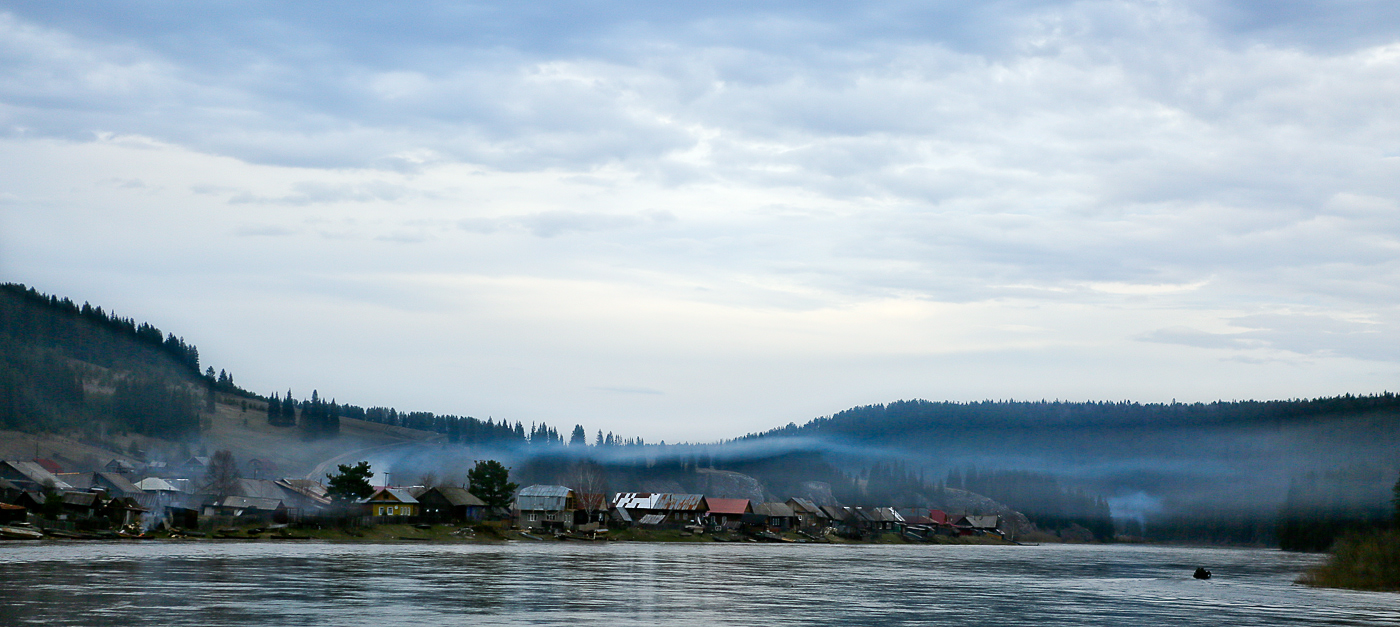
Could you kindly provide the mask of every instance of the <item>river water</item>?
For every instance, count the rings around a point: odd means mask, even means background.
[[[153,542],[149,543],[0,544],[0,624],[87,625],[529,625],[774,625],[978,625],[1230,625],[1400,625],[1400,595],[1312,589],[1291,582],[1323,557],[1263,550],[1047,545],[1038,547],[604,543],[600,544],[409,545]],[[1216,577],[1203,582],[1190,577],[1197,565],[1211,569]]]

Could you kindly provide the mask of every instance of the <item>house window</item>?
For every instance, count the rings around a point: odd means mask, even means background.
[[[532,512],[528,516],[528,521],[533,522],[537,521],[537,514]]]

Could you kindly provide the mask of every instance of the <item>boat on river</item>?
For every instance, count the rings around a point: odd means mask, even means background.
[[[43,538],[43,533],[35,529],[10,526],[0,526],[0,539],[23,540],[38,540]]]

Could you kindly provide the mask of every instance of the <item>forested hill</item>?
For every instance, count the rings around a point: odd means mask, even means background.
[[[740,440],[770,437],[813,436],[851,441],[898,443],[921,433],[975,430],[1128,429],[1141,428],[1164,429],[1217,428],[1290,425],[1377,412],[1400,412],[1400,396],[1386,392],[1373,395],[1349,395],[1314,399],[1196,403],[1146,404],[1131,402],[994,401],[964,403],[911,400],[857,407],[811,421],[744,436]]]
[[[266,410],[266,424],[286,428],[284,434],[316,439],[338,435],[341,417],[441,434],[450,442],[510,448],[528,445],[564,445],[564,437],[548,424],[521,424],[383,407],[363,407],[320,397],[314,389],[308,399],[297,400],[290,391],[263,397],[240,388],[228,372],[207,367],[202,373],[199,350],[192,344],[153,325],[113,314],[98,306],[47,295],[22,284],[0,284],[0,430],[55,433],[83,432],[106,429],[177,441],[190,440],[200,434],[202,412],[207,419],[221,394],[226,403],[240,398]],[[641,444],[640,439],[597,433],[597,445]],[[576,425],[568,438],[571,444],[585,444],[588,435]]]
[[[199,410],[216,388],[239,392],[227,372],[215,379],[211,371],[202,374],[196,347],[151,325],[115,315],[85,303],[81,306],[68,299],[49,296],[20,284],[0,284],[0,428],[30,431],[60,431],[100,423],[121,430],[173,438],[199,431]]]

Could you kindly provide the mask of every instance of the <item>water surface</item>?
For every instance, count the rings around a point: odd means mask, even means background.
[[[153,542],[153,543],[0,544],[0,621],[5,624],[84,625],[457,625],[999,625],[1400,625],[1400,595],[1312,589],[1291,582],[1323,557],[1261,550],[1046,545],[1041,547],[697,544],[604,543],[600,544],[408,545]],[[1212,569],[1216,577],[1204,582],[1190,577],[1197,565]]]

